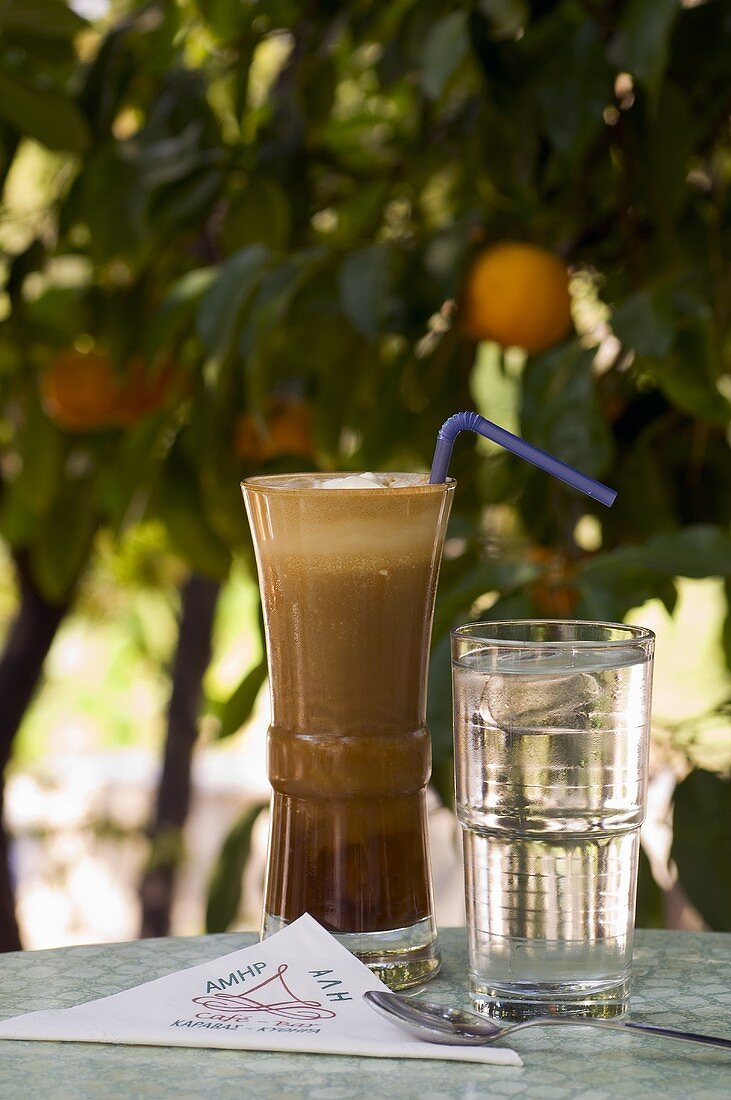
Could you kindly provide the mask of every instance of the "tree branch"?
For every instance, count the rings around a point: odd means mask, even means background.
[[[176,873],[182,851],[182,830],[188,816],[191,794],[191,768],[194,748],[197,737],[203,678],[211,657],[213,623],[220,586],[218,582],[194,573],[183,587],[178,644],[172,669],[172,689],[168,711],[168,722],[163,764],[158,791],[156,815],[152,838],[152,856],[140,888],[142,907],[141,937],[165,936],[169,932]]]
[[[36,587],[23,554],[17,554],[16,561],[20,598],[18,613],[10,628],[0,662],[0,821],[2,814],[4,795],[2,777],[11,755],[14,738],[39,683],[45,659],[59,627],[70,606],[71,597],[60,604],[50,604]],[[0,951],[18,950],[22,947],[14,907],[14,898],[8,856],[8,836],[0,825]]]

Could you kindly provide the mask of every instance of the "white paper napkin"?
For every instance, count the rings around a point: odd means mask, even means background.
[[[0,1021],[0,1039],[91,1042],[144,1045],[206,1047],[387,1057],[455,1060],[521,1066],[517,1053],[506,1048],[445,1046],[421,1041],[377,1014],[361,999],[365,990],[388,988],[308,914],[263,942],[106,997],[66,1009],[37,1011]]]

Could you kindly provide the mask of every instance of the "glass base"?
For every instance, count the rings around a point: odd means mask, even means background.
[[[628,972],[618,981],[604,981],[600,983],[586,981],[564,982],[552,984],[528,983],[494,985],[487,981],[478,981],[473,975],[470,979],[470,990],[473,1006],[478,1012],[501,1019],[515,1021],[548,1016],[586,1017],[612,1019],[624,1016],[629,1011],[630,991],[630,976]]]
[[[408,927],[385,931],[350,933],[332,933],[339,943],[361,960],[376,976],[394,991],[423,983],[436,975],[441,967],[441,955],[433,919],[426,918],[416,924]],[[290,922],[265,911],[263,915],[261,938],[265,939],[286,927]]]

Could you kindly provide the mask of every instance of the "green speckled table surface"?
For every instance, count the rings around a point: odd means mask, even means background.
[[[523,1069],[451,1062],[382,1060],[335,1056],[39,1042],[0,1042],[0,1097],[47,1100],[124,1097],[186,1100],[215,1096],[216,1100],[346,1100],[384,1095],[399,1100],[430,1100],[531,1097],[540,1100],[603,1100],[645,1100],[670,1097],[717,1100],[731,1096],[731,1053],[656,1039],[574,1028],[533,1030],[515,1036],[512,1045],[523,1057]],[[0,956],[0,1018],[38,1009],[65,1007],[100,997],[227,953],[255,941],[252,935],[211,936],[78,947]],[[640,931],[636,935],[632,1018],[731,1038],[731,934]],[[464,929],[443,930],[444,968],[428,988],[435,999],[467,1002]]]

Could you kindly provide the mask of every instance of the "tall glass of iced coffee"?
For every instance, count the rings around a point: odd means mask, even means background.
[[[304,474],[248,478],[242,486],[255,546],[266,629],[272,711],[268,742],[268,769],[273,791],[267,877],[262,933],[268,936],[308,911],[394,988],[421,982],[440,967],[431,891],[425,798],[431,763],[430,741],[425,722],[427,664],[437,575],[454,482],[430,485],[426,474],[332,475]]]

